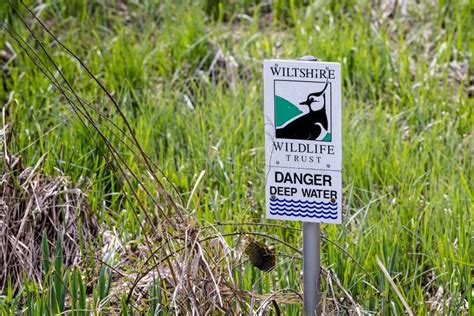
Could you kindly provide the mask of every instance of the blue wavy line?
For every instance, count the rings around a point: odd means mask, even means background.
[[[319,214],[307,215],[291,213],[283,212],[274,212],[270,211],[270,214],[274,215],[287,216],[296,216],[301,217],[316,218],[333,219],[337,219],[338,216],[326,216]]]
[[[316,209],[333,210],[337,210],[337,205],[333,207],[316,207],[303,205],[286,203],[271,202],[270,200],[270,206],[286,207],[304,209]]]
[[[284,211],[296,213],[304,213],[304,214],[308,213],[312,213],[329,214],[334,215],[339,213],[337,211],[333,212],[327,211],[329,212],[319,211],[318,213],[318,209],[315,209],[311,211],[310,210],[306,210],[282,208],[274,208],[270,207],[270,210],[277,211]]]
[[[323,210],[327,211],[331,210],[332,211],[336,211],[337,209],[337,207],[333,207],[315,206],[311,206],[293,205],[289,205],[276,203],[274,204],[270,203],[270,207],[276,208],[274,207],[288,208],[296,210]]]
[[[282,199],[283,200],[275,199],[270,199],[271,202],[290,203],[302,204],[319,205],[335,205],[338,203],[336,202],[334,203],[330,202],[324,203],[326,202],[309,201],[306,201],[290,200],[289,201]]]
[[[337,202],[334,203],[330,202],[324,202],[310,201],[294,200],[288,199],[290,200],[285,199],[281,199],[275,198],[277,199],[270,199],[270,201],[292,203],[309,204],[316,205],[320,205],[322,204],[326,206],[331,205],[331,206],[336,205],[337,205]]]
[[[337,203],[333,203],[315,202],[309,202],[305,203],[299,202],[288,202],[277,200],[270,200],[271,203],[282,203],[287,204],[304,205],[316,205],[333,206],[337,206]]]

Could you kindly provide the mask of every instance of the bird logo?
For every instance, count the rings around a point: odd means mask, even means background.
[[[276,127],[276,138],[325,141],[331,141],[331,137],[327,111],[327,89],[329,84],[326,80],[324,87],[319,91],[310,93],[306,96],[306,100],[299,102],[300,107],[296,106],[289,101],[281,97],[276,96],[276,104],[275,109],[277,118],[282,116],[282,112],[288,113],[284,119],[285,122]],[[299,108],[303,105],[303,110]],[[294,114],[289,114],[291,112]]]

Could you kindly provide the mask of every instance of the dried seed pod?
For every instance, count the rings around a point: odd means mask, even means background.
[[[245,254],[248,255],[249,259],[253,266],[263,271],[268,272],[274,269],[276,262],[276,257],[275,250],[269,247],[263,243],[252,240],[250,240],[245,250]]]

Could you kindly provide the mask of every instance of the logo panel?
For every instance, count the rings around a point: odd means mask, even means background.
[[[275,129],[275,137],[281,139],[287,139],[310,140],[326,142],[331,142],[332,138],[332,108],[331,93],[332,83],[325,81],[309,81],[287,80],[274,80],[274,97]]]

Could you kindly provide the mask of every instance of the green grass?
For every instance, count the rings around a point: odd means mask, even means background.
[[[343,76],[344,215],[343,225],[322,225],[323,234],[351,254],[368,274],[332,243],[322,242],[322,265],[338,278],[341,285],[367,313],[400,314],[405,309],[375,260],[380,258],[415,314],[434,313],[429,301],[437,300],[446,315],[472,310],[473,233],[474,145],[474,105],[472,97],[473,38],[469,1],[441,1],[437,4],[410,4],[405,15],[398,11],[383,20],[381,8],[367,1],[320,1],[310,7],[297,1],[275,1],[274,5],[258,7],[251,1],[225,1],[221,6],[213,2],[133,1],[123,9],[114,1],[75,0],[66,6],[59,1],[45,1],[40,16],[57,36],[86,63],[118,100],[144,149],[177,187],[186,202],[201,171],[206,171],[188,209],[203,225],[219,223],[277,222],[264,220],[264,176],[262,60],[266,58],[292,58],[312,54],[324,60],[341,62]],[[92,141],[89,129],[83,126],[56,90],[7,33],[0,34],[1,49],[9,42],[18,56],[0,76],[0,104],[6,104],[10,92],[14,95],[7,114],[14,131],[12,150],[21,153],[25,164],[33,165],[45,153],[44,172],[51,174],[63,173],[76,181],[86,178],[92,207],[101,224],[108,229],[115,228],[124,241],[143,241],[140,218],[132,215],[132,206],[115,193],[129,190],[116,176],[117,169],[102,157]],[[5,292],[0,298],[0,309],[8,315],[19,311],[33,315],[64,311],[66,299],[77,316],[83,308],[106,314],[111,271],[102,265],[94,293],[92,301],[85,299],[85,286],[77,270],[66,271],[57,260],[45,269],[49,291],[41,291],[35,284],[25,284],[22,293]],[[277,257],[278,267],[267,275],[246,264],[233,275],[242,289],[266,293],[287,288],[301,291],[301,259],[290,249],[275,243],[278,251],[298,258]],[[82,98],[92,100],[118,124],[122,124],[116,112],[72,57],[60,50],[36,23],[31,24]],[[301,245],[300,233],[276,227],[223,225],[218,228],[224,234],[240,230],[272,234],[297,247]],[[230,71],[219,64],[212,75],[207,72],[218,50],[228,57],[232,55],[240,66]],[[300,304],[281,305],[283,314],[300,315]],[[27,34],[24,27],[12,14],[7,22],[21,35]],[[452,69],[463,63],[468,70],[458,77]],[[133,160],[123,144],[114,142],[121,153]],[[150,289],[154,297],[161,297],[159,285]],[[228,237],[229,243],[237,248],[237,239]],[[300,223],[281,223],[299,229]]]

